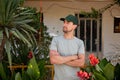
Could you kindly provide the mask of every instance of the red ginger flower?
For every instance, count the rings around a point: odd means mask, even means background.
[[[99,61],[95,56],[94,54],[90,54],[89,57],[90,63],[93,67],[94,66],[99,63]]]
[[[33,51],[29,51],[28,56],[29,60],[30,59],[33,57],[32,52]]]
[[[86,80],[90,78],[90,77],[89,73],[86,72],[81,70],[81,72],[80,70],[77,74],[79,78],[80,77],[81,80]]]

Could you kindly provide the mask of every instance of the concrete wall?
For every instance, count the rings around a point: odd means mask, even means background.
[[[64,17],[69,14],[80,13],[78,12],[85,11],[89,11],[87,12],[91,11],[91,7],[95,8],[96,9],[100,9],[106,6],[106,5],[112,3],[110,2],[50,2],[44,1],[43,0],[42,5],[44,16],[44,23],[48,28],[48,32],[53,33],[58,35],[62,35],[63,34],[62,32],[62,28],[63,22],[60,21],[59,18]],[[119,39],[120,33],[113,33],[114,23],[114,16],[120,16],[120,8],[119,10],[118,6],[115,6],[107,10],[103,13],[102,20],[102,36],[103,54],[105,55],[109,55],[107,54],[113,53],[114,55],[115,49],[113,49],[113,44],[117,44],[120,43],[120,37]],[[25,4],[25,6],[29,6],[36,7],[39,11],[40,7],[40,2],[38,1],[26,1]],[[112,13],[112,17],[111,15]]]

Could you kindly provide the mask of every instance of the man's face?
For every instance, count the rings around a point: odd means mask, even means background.
[[[72,32],[75,28],[74,24],[72,23],[74,22],[69,22],[65,20],[64,22],[63,29],[64,34],[65,33]]]

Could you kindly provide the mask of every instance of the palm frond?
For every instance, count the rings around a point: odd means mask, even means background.
[[[31,43],[23,36],[25,35],[22,35],[20,31],[16,30],[16,32],[20,37],[20,38],[25,44],[26,42],[28,46],[31,47]]]

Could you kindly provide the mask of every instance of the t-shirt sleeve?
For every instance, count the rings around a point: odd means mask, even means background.
[[[57,52],[57,48],[56,39],[54,36],[50,45],[50,50],[56,50]]]
[[[79,45],[81,45],[79,47],[78,54],[85,54],[85,49],[83,41],[81,41]]]

